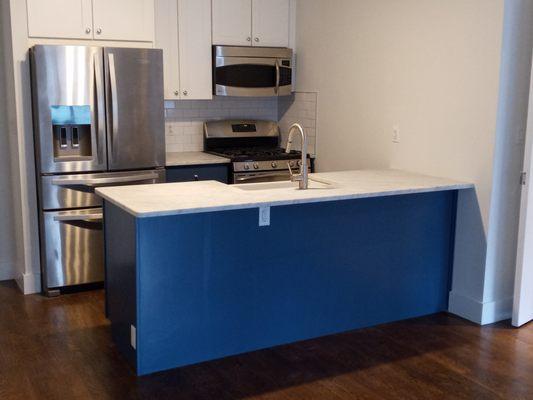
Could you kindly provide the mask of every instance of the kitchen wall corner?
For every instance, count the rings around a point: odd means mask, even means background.
[[[288,130],[293,123],[300,123],[308,135],[309,140],[308,145],[308,153],[316,156],[317,120],[317,116],[318,92],[296,92],[291,96],[280,98],[278,106],[278,119],[280,127],[282,140],[282,148],[286,145]],[[295,141],[295,149],[299,149],[301,144],[298,137]]]

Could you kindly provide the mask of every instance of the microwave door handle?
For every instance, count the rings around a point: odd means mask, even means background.
[[[118,140],[118,130],[119,128],[118,113],[117,84],[115,62],[114,54],[108,54],[109,76],[110,87],[111,107],[111,112],[109,116],[108,116],[111,121],[110,131],[110,141],[111,153],[114,157],[114,143],[117,138]]]
[[[276,85],[274,90],[276,95],[277,95],[279,91],[280,81],[280,67],[278,59],[277,58],[275,62],[276,74]]]

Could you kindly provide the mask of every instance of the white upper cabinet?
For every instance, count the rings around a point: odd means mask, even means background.
[[[212,26],[213,38],[213,44],[218,45],[251,45],[252,36],[252,0],[212,0],[213,14]]]
[[[177,0],[155,0],[155,18],[157,21],[155,28],[155,47],[163,50],[164,86],[164,93],[165,99],[179,99],[180,95],[179,62],[178,33],[178,5]]]
[[[289,47],[290,0],[252,0],[252,30],[253,46],[280,47]]]
[[[28,32],[28,37],[57,38],[86,39],[93,39],[92,8],[92,0],[27,0]]]
[[[144,41],[151,42],[154,40],[154,0],[92,0],[93,6],[94,38],[104,40]]]
[[[237,46],[289,47],[290,0],[213,0],[213,44]]]
[[[183,99],[212,99],[212,73],[211,34],[211,0],[178,0],[179,57],[180,63],[179,69],[181,97]]]
[[[28,17],[28,37],[75,39],[87,39],[150,42],[154,42],[154,0],[26,0]]]
[[[155,47],[163,49],[164,69],[165,99],[170,100],[186,99],[195,100],[212,98],[212,72],[211,67],[212,63],[211,48],[211,0],[155,0],[155,10],[157,22],[155,32]]]

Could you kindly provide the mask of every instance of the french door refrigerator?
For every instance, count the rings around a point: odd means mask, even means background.
[[[56,295],[65,287],[104,281],[102,201],[94,192],[95,187],[164,182],[165,176],[164,168],[165,160],[163,72],[162,50],[151,49],[108,48],[103,47],[38,45],[30,49],[35,149],[39,206],[39,218],[43,290],[49,295]]]

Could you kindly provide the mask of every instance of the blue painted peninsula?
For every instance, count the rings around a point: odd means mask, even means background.
[[[311,174],[310,190],[301,191],[291,182],[238,185],[227,185],[217,182],[198,182],[100,188],[96,192],[105,199],[106,306],[114,342],[139,375],[292,342],[403,319],[426,315],[446,310],[451,279],[457,192],[473,185],[450,180],[391,170],[365,170]]]

